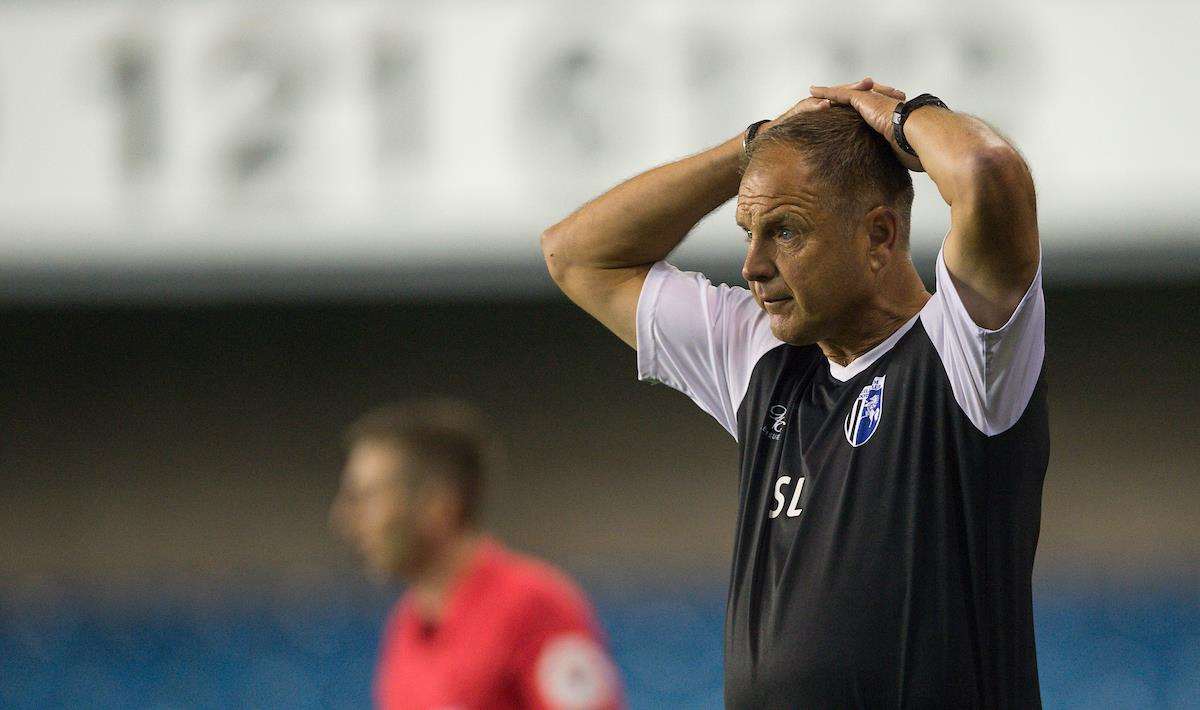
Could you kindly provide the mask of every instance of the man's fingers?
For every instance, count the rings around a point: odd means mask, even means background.
[[[814,111],[826,109],[830,107],[831,103],[828,99],[824,99],[810,96],[810,97],[804,100],[800,104],[804,111]]]
[[[870,77],[866,77],[858,81],[834,86],[833,88],[852,90],[867,91],[871,90],[874,85],[873,81]]]
[[[902,101],[906,100],[906,95],[903,91],[887,85],[876,82],[869,76],[857,82],[829,87],[814,86],[810,88],[812,95],[831,99],[840,103],[850,103],[850,92],[857,91],[872,91],[896,100]],[[827,92],[838,92],[836,96]]]
[[[827,87],[810,86],[810,94],[815,97],[828,99],[834,102],[849,104],[852,92],[869,92],[880,87],[871,77],[867,76],[855,82]],[[817,89],[828,93],[823,94],[817,93]],[[882,87],[892,91],[897,91],[889,87]],[[890,94],[884,94],[896,98],[901,98]]]
[[[856,90],[840,86],[830,87],[814,86],[810,86],[810,93],[813,97],[827,99],[837,103],[849,104],[852,93]]]
[[[840,87],[824,87],[814,86],[810,88],[810,94],[814,97],[827,99],[835,103],[853,106],[857,109],[860,102],[867,106],[873,106],[878,102],[873,99],[877,97],[884,97],[888,100],[904,100],[899,97],[871,90],[863,90],[847,89]]]
[[[800,101],[788,111],[779,118],[782,119],[801,113],[813,112],[827,109],[831,106],[831,102],[827,99],[819,98],[811,96]]]
[[[906,96],[904,92],[893,87],[878,83],[874,83],[872,89],[874,91],[898,100],[902,101],[906,100]]]

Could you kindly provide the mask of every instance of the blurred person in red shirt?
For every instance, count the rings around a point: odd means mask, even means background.
[[[489,425],[476,409],[459,401],[440,400],[388,406],[369,412],[351,426],[347,435],[348,453],[340,488],[329,515],[335,529],[356,547],[373,578],[407,583],[407,590],[392,610],[383,635],[373,686],[377,707],[401,709],[607,709],[624,707],[619,680],[591,605],[577,585],[549,564],[511,551],[479,528],[484,478],[497,456]]]

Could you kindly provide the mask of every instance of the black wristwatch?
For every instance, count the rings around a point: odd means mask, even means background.
[[[947,105],[938,98],[928,93],[924,93],[912,99],[897,105],[892,116],[893,133],[896,144],[902,150],[915,157],[919,157],[913,148],[904,137],[903,126],[909,115],[917,109],[926,106],[932,105],[949,110]]]
[[[751,124],[746,128],[743,140],[743,148],[744,150],[755,137],[763,125],[770,122],[770,119],[762,119]]]

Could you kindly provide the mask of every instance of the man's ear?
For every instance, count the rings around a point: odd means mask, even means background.
[[[878,272],[892,262],[901,248],[899,228],[899,222],[896,212],[888,206],[880,205],[871,209],[864,217],[867,230],[869,254],[869,261],[872,271]]]
[[[442,531],[452,529],[460,526],[463,515],[463,503],[460,492],[448,482],[442,480],[434,479],[424,482],[425,489],[422,499],[423,514],[429,526]]]

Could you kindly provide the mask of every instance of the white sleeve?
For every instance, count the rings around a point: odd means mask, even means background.
[[[782,343],[771,334],[767,317],[747,289],[725,285],[714,286],[702,274],[682,271],[665,262],[657,262],[648,273],[640,294],[636,315],[638,379],[659,381],[685,394],[737,438],[737,411],[746,392],[754,365],[767,351]]]
[[[1025,410],[1039,378],[1044,358],[1045,304],[1042,289],[1042,269],[1040,263],[1032,282],[1009,320],[1000,329],[990,330],[978,326],[967,312],[945,264],[943,253],[939,251],[936,262],[936,292],[921,313],[922,322],[938,353],[950,381],[955,399],[973,424],[986,435],[991,436],[1004,432],[1017,422]]]

